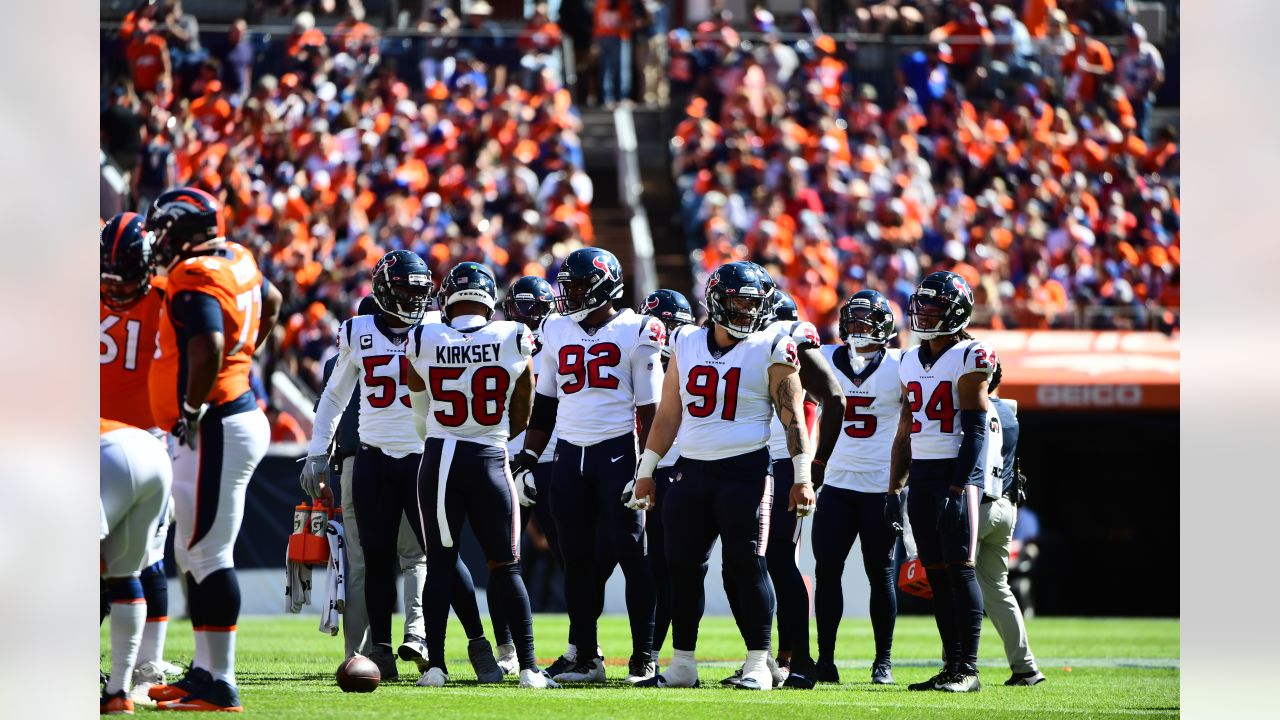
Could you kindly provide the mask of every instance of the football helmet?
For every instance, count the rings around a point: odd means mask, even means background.
[[[558,313],[571,317],[576,322],[580,322],[592,312],[621,296],[624,287],[620,264],[612,253],[598,248],[588,247],[575,250],[566,257],[557,275],[557,283],[561,293],[555,297]]]
[[[971,320],[974,306],[974,298],[971,288],[961,275],[947,271],[939,271],[930,274],[923,280],[910,297],[907,313],[912,331],[922,341],[956,333],[965,328]]]
[[[157,267],[167,270],[188,254],[202,249],[214,242],[224,240],[226,232],[219,201],[207,192],[193,187],[185,187],[164,192],[155,199],[147,214],[145,229],[154,234],[153,248]]]
[[[769,323],[780,321],[799,321],[798,308],[793,298],[786,292],[780,289],[775,289],[774,296],[775,300],[771,312],[771,317]]]
[[[497,304],[496,280],[491,270],[482,264],[467,261],[452,267],[443,281],[438,297],[439,306],[443,312],[455,302],[470,301],[481,303],[487,308],[486,319],[490,318]]]
[[[380,259],[373,272],[372,296],[382,312],[412,325],[419,323],[427,312],[433,288],[433,281],[425,261],[412,251],[402,249],[389,252]]]
[[[666,327],[668,334],[674,331],[676,327],[694,323],[694,318],[692,308],[686,297],[678,291],[666,289],[659,289],[650,294],[645,300],[640,309],[640,314],[658,318]]]
[[[508,288],[502,303],[502,309],[506,319],[523,323],[531,329],[537,329],[541,323],[554,309],[556,297],[550,285],[544,278],[528,275],[516,279]]]
[[[100,229],[100,297],[103,304],[113,311],[124,311],[142,299],[150,290],[150,278],[154,261],[151,233],[145,231],[143,216],[127,211],[115,216]]]
[[[771,318],[775,288],[772,279],[761,267],[753,263],[739,261],[725,264],[718,269],[708,278],[705,293],[709,317],[712,322],[723,327],[733,337],[742,338],[764,327]]]
[[[855,348],[862,348],[874,345],[883,345],[896,336],[896,328],[893,310],[886,297],[874,289],[864,289],[851,296],[840,308],[839,325],[840,338],[847,344]]]

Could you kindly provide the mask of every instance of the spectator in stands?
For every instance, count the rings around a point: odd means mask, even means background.
[[[1039,52],[1038,57],[1041,70],[1045,77],[1054,81],[1060,87],[1063,76],[1063,69],[1066,57],[1075,51],[1075,38],[1069,27],[1067,15],[1063,10],[1054,8],[1050,10],[1044,36],[1039,42]]]
[[[564,36],[559,26],[551,20],[547,2],[539,2],[534,5],[533,12],[517,40],[517,46],[524,54],[521,63],[524,70],[524,86],[528,86],[536,75],[544,68],[550,68],[557,78],[561,78],[558,50]]]
[[[126,50],[133,86],[136,92],[156,92],[164,104],[173,88],[172,71],[168,45],[161,33],[153,29],[146,29],[141,22],[132,34]]]
[[[1130,25],[1126,34],[1126,45],[1116,64],[1117,79],[1133,109],[1138,137],[1144,141],[1148,141],[1148,125],[1155,94],[1163,84],[1165,79],[1163,59],[1158,49],[1147,40],[1147,32],[1141,24],[1135,22]]]
[[[1045,37],[1048,32],[1051,13],[1057,9],[1057,0],[1023,0],[1021,21],[1031,36],[1037,40]]]
[[[298,420],[289,413],[272,404],[268,403],[265,408],[265,413],[271,430],[270,437],[270,443],[294,443],[305,444],[308,440],[308,436],[303,430]]]
[[[929,43],[923,50],[916,50],[905,54],[899,64],[899,83],[913,90],[922,110],[927,112],[934,103],[941,100],[946,90],[950,85],[950,75],[949,66],[953,59],[950,46],[946,42]]]
[[[992,46],[995,41],[994,33],[990,29],[982,6],[976,2],[960,3],[956,19],[934,29],[929,35],[930,42],[937,43],[945,41],[949,42],[953,55],[953,64],[963,81],[982,63],[986,49]]]
[[[1075,46],[1073,51],[1063,57],[1063,72],[1065,80],[1063,95],[1068,102],[1078,100],[1087,105],[1098,99],[1099,86],[1110,77],[1114,67],[1112,56],[1105,44],[1091,36],[1092,29],[1088,22],[1080,21],[1074,25],[1073,32]]]
[[[593,40],[600,60],[601,98],[606,108],[611,110],[621,101],[628,98],[631,90],[630,39],[634,21],[630,0],[596,0],[593,22]]]
[[[641,5],[645,15],[643,31],[637,30],[637,65],[641,70],[642,87],[641,98],[646,105],[665,104],[669,98],[669,89],[666,79],[666,69],[668,65],[668,53],[667,34],[670,28],[670,11],[666,3],[659,0],[645,0]]]
[[[252,83],[254,52],[248,33],[247,23],[242,17],[234,21],[227,32],[225,45],[218,54],[222,68],[221,79],[230,103],[235,107],[239,107],[249,93]]]
[[[197,65],[207,56],[207,52],[201,45],[199,33],[199,23],[195,16],[184,11],[181,0],[167,0],[164,11],[165,33],[173,66],[180,73],[185,67]]]

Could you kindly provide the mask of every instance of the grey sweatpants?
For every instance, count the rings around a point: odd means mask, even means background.
[[[360,542],[352,484],[355,456],[343,460],[340,482],[348,565],[346,573],[346,605],[343,615],[343,623],[346,657],[358,653],[368,656],[372,649],[365,598],[365,564]],[[406,517],[402,518],[398,539],[399,562],[402,573],[401,599],[405,609],[405,633],[425,637],[422,607],[423,590],[426,577],[426,557]]]
[[[1028,640],[1022,612],[1008,584],[1010,546],[1018,509],[1006,498],[980,504],[978,535],[979,543],[975,566],[976,575],[984,599],[985,611],[1001,637],[1009,664],[1014,673],[1034,672],[1037,668]]]

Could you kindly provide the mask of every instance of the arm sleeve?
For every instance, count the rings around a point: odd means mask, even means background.
[[[213,332],[223,332],[223,321],[221,307],[217,299],[206,293],[186,290],[178,293],[173,299],[171,305],[174,320],[189,333],[194,334]]]
[[[538,363],[538,374],[536,388],[537,394],[557,398],[557,370],[556,363],[550,348],[544,343]]]
[[[558,398],[554,395],[546,395],[536,391],[528,429],[535,429],[544,431],[549,435],[554,431],[558,409]]]
[[[308,448],[308,455],[327,454],[335,431],[342,417],[343,411],[354,390],[359,378],[358,369],[353,362],[349,347],[344,340],[346,335],[344,326],[338,334],[338,352],[332,373],[327,381],[317,405],[312,436]]]
[[[662,367],[660,346],[644,344],[637,347],[632,354],[631,367],[634,401],[636,406],[644,406],[656,403],[661,395],[664,375]]]
[[[961,410],[959,414],[961,427],[964,436],[959,450],[952,485],[963,486],[970,484],[975,484],[981,487],[984,483],[984,463],[980,461],[985,457],[985,451],[987,427],[987,412],[982,410]]]

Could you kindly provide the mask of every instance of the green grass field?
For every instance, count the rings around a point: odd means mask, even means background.
[[[1037,618],[1027,625],[1032,645],[1048,681],[1032,688],[1003,687],[1009,674],[996,633],[989,623],[984,627],[981,660],[982,692],[972,694],[908,693],[905,685],[931,676],[938,667],[939,646],[932,617],[899,617],[893,658],[896,686],[870,685],[871,634],[867,619],[845,619],[837,649],[843,685],[821,685],[813,691],[747,692],[721,688],[717,682],[739,664],[745,652],[730,617],[709,617],[703,620],[698,651],[704,688],[681,690],[633,689],[623,681],[630,638],[625,617],[609,617],[601,621],[600,639],[608,657],[610,682],[606,686],[538,692],[518,689],[514,677],[502,685],[477,685],[468,663],[460,627],[451,620],[447,662],[454,682],[449,688],[431,690],[414,686],[417,676],[411,663],[401,663],[401,680],[382,685],[373,694],[344,694],[335,686],[333,674],[342,657],[342,638],[320,634],[314,617],[242,617],[238,639],[238,680],[246,711],[258,717],[306,720],[373,718],[493,718],[664,718],[732,720],[763,717],[766,712],[780,718],[970,718],[1179,717],[1179,627],[1178,620]],[[546,665],[563,647],[567,620],[562,616],[538,616],[535,620],[537,648]],[[192,657],[190,624],[179,620],[170,627],[167,656],[183,663]],[[103,668],[109,670],[106,623],[102,637]]]

